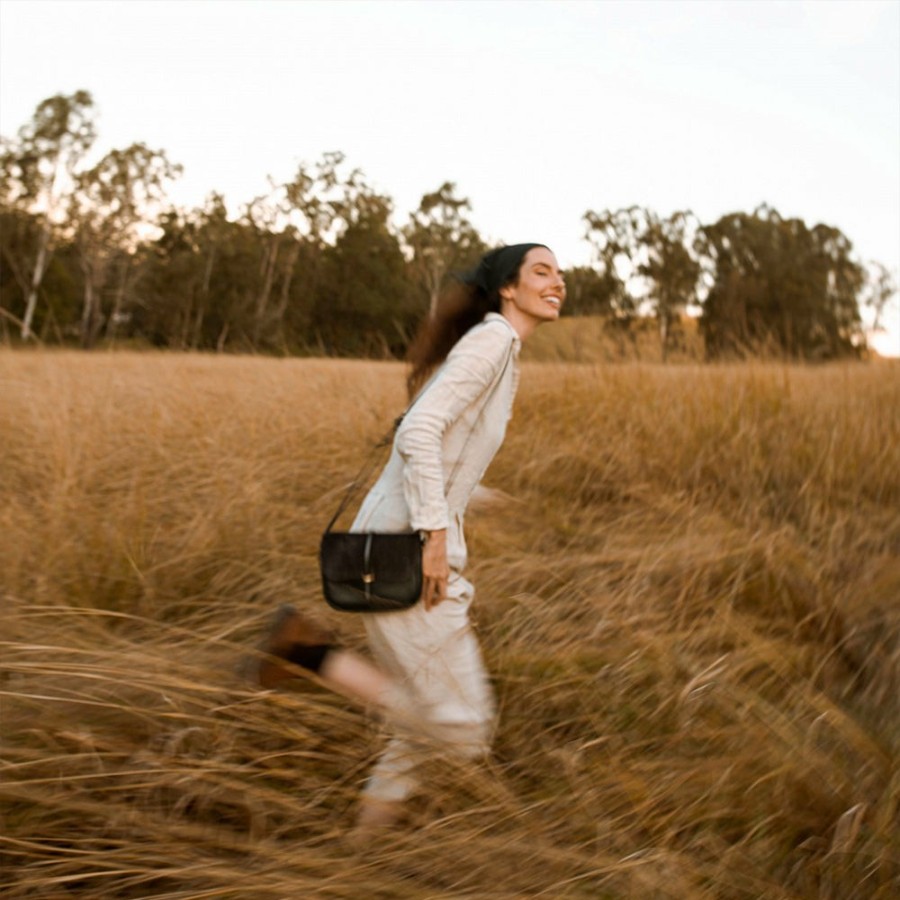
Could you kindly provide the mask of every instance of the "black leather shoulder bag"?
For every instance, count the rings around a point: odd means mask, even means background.
[[[422,554],[423,536],[420,532],[392,533],[334,531],[333,527],[371,471],[373,459],[378,450],[390,443],[403,417],[399,417],[392,429],[377,445],[343,498],[339,507],[325,529],[320,542],[319,557],[324,597],[332,608],[345,612],[386,612],[409,608],[418,601],[422,590]]]

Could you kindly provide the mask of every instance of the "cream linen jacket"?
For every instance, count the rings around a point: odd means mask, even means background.
[[[458,342],[406,414],[397,431],[388,463],[365,499],[351,529],[393,532],[447,529],[448,562],[452,570],[462,571],[467,558],[463,527],[464,512],[470,498],[503,441],[519,378],[518,359],[521,341],[510,323],[500,313],[488,313],[483,321],[471,329]]]

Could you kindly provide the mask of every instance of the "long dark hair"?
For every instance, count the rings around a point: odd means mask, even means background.
[[[437,366],[443,362],[459,339],[473,327],[482,321],[489,312],[499,312],[501,308],[500,290],[507,285],[517,283],[521,266],[528,251],[544,244],[528,243],[497,248],[483,256],[477,267],[470,272],[455,276],[439,296],[435,309],[422,323],[407,352],[407,359],[411,366],[407,386],[410,398],[414,396]]]

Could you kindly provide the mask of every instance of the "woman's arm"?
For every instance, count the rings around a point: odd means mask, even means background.
[[[410,513],[410,523],[413,529],[427,532],[448,528],[449,512],[444,491],[443,450],[443,435],[469,405],[477,401],[494,381],[508,357],[512,333],[502,322],[491,322],[468,333],[459,342],[448,357],[438,378],[431,383],[406,414],[397,432],[396,446],[404,462],[404,493]]]
[[[443,464],[443,438],[446,431],[468,407],[479,399],[494,381],[507,360],[513,338],[510,329],[501,322],[490,322],[469,332],[460,340],[446,360],[438,377],[428,387],[405,416],[396,436],[397,449],[404,461],[404,492],[409,510],[411,528],[428,533],[423,558],[423,573],[425,581],[423,599],[427,609],[444,598],[449,573],[446,549],[446,530],[449,524],[449,514],[445,490]]]

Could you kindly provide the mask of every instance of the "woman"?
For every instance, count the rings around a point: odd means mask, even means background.
[[[410,394],[420,393],[398,427],[388,464],[362,504],[352,529],[388,532],[415,530],[424,533],[422,596],[419,604],[406,611],[364,615],[365,625],[377,668],[359,656],[334,645],[330,636],[291,607],[282,607],[262,648],[267,657],[258,668],[260,685],[273,688],[296,673],[295,665],[315,672],[333,689],[364,702],[376,704],[400,728],[375,766],[362,797],[357,823],[360,833],[398,821],[405,801],[415,791],[417,750],[423,736],[465,756],[476,757],[488,751],[494,716],[493,697],[467,613],[475,591],[463,575],[467,556],[462,524],[466,506],[504,437],[517,384],[519,347],[540,323],[557,320],[565,298],[565,284],[554,254],[543,244],[517,244],[492,251],[443,298],[411,347]]]

